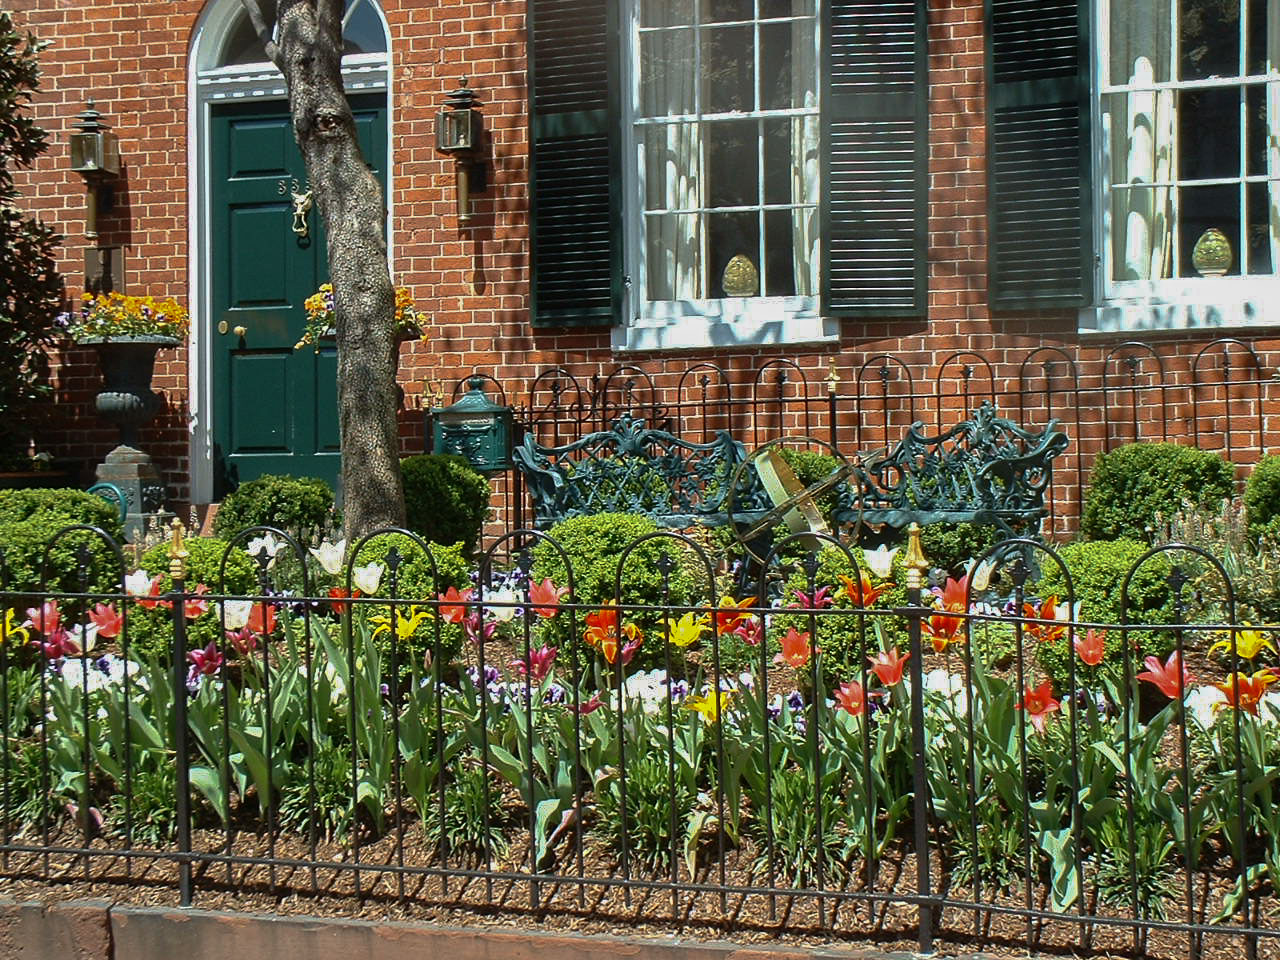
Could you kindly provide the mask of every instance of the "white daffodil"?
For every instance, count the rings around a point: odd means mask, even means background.
[[[504,587],[488,593],[485,599],[499,605],[495,607],[486,607],[486,613],[495,620],[506,623],[513,619],[522,600],[521,595],[515,590],[509,587]]]
[[[326,573],[334,577],[341,571],[346,547],[346,540],[344,539],[335,544],[324,541],[317,547],[310,548],[310,552],[317,560]]]
[[[232,631],[239,631],[246,626],[254,604],[252,600],[229,600],[223,602],[223,614],[225,629]]]
[[[887,549],[883,545],[875,549],[864,549],[864,559],[871,572],[880,579],[888,579],[891,575],[893,561],[899,548]]]
[[[126,591],[130,596],[144,596],[149,595],[152,579],[143,569],[138,569],[131,574],[127,575],[124,582]]]
[[[271,533],[267,532],[261,537],[251,539],[246,548],[247,554],[256,560],[266,555],[268,568],[273,564],[278,553],[284,544],[276,539]]]
[[[384,566],[377,562],[372,562],[362,567],[358,566],[352,568],[351,573],[353,585],[366,596],[373,596],[377,594],[381,578],[385,570]]]

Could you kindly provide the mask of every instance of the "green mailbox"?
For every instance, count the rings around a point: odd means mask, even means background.
[[[459,401],[449,406],[430,410],[432,449],[434,453],[458,454],[464,457],[480,472],[498,472],[510,469],[513,415],[510,408],[490,402],[484,392],[484,377],[473,377],[468,380],[468,390]]]

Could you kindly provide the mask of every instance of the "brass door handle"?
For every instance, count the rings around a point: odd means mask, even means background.
[[[237,325],[232,331],[237,338],[244,338],[247,333],[247,328],[241,325]]]

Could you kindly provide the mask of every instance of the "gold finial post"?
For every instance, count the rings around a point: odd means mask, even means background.
[[[837,393],[839,384],[841,380],[836,370],[835,360],[834,359],[829,362],[829,371],[826,378],[828,393],[833,395]]]
[[[430,406],[434,408],[442,407],[444,405],[445,393],[443,386],[437,378],[428,382],[424,381],[424,392],[429,398]]]
[[[907,572],[905,585],[908,590],[920,590],[924,587],[929,564],[923,552],[921,542],[921,528],[918,523],[914,522],[908,526],[908,544],[904,562]]]
[[[186,560],[190,556],[184,545],[184,535],[185,529],[181,521],[176,516],[171,523],[171,537],[169,549],[170,566],[169,570],[170,576],[174,581],[185,580],[186,576]]]

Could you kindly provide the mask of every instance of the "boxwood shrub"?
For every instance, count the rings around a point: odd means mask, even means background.
[[[1148,539],[1147,528],[1156,524],[1158,514],[1169,517],[1185,502],[1214,510],[1233,493],[1234,469],[1232,464],[1217,454],[1171,443],[1141,443],[1127,444],[1099,457],[1091,473],[1081,520],[1081,532],[1088,540],[1126,539],[1144,541]]]
[[[567,519],[555,525],[547,532],[564,550],[573,568],[576,603],[595,606],[614,600],[618,564],[624,550],[637,539],[660,529],[651,518],[638,515],[608,513]],[[621,580],[622,604],[662,605],[663,601],[663,580],[657,564],[664,553],[675,564],[669,575],[669,602],[672,607],[708,605],[711,591],[700,561],[667,538],[647,541],[629,554]],[[644,631],[645,641],[629,669],[660,666],[664,664],[662,618],[656,611],[623,616],[623,622],[633,622]],[[549,543],[541,540],[533,550],[532,576],[537,583],[548,577],[558,586],[568,586],[567,572],[561,554]],[[540,625],[540,641],[562,646],[569,638],[569,617],[563,614]],[[577,615],[578,633],[582,633],[586,610]]]
[[[36,489],[0,490],[0,548],[3,552],[10,589],[33,590],[40,586],[44,551],[55,535],[65,527],[80,524],[97,526],[123,546],[123,532],[116,507],[103,499],[76,489],[48,488]],[[46,589],[51,592],[81,590],[76,555],[79,544],[91,544],[86,586],[93,592],[119,591],[121,571],[111,551],[98,538],[76,534],[61,538],[50,553]]]
[[[188,551],[186,589],[193,592],[199,584],[207,585],[210,593],[232,595],[252,595],[258,593],[256,566],[241,544],[227,552],[227,541],[212,537],[187,539],[184,547]],[[146,609],[133,602],[129,609],[130,650],[136,655],[168,659],[173,637],[172,610],[162,607]],[[212,641],[223,646],[220,612],[214,604],[205,614],[187,621],[187,649],[203,648]],[[160,543],[145,552],[139,565],[150,577],[161,576],[161,592],[171,591],[169,543]],[[224,554],[226,555],[225,580],[220,579]]]
[[[465,458],[457,455],[422,454],[405,458],[401,463],[406,509],[407,528],[429,541],[446,544],[461,542],[468,554],[475,549],[488,508],[491,491],[489,481],[475,470]]]
[[[242,484],[225,498],[215,515],[213,529],[215,536],[227,540],[248,527],[271,526],[295,536],[305,542],[335,523],[333,491],[323,479],[306,477],[297,478],[287,475],[263,475]]]
[[[1134,563],[1149,549],[1143,542],[1119,539],[1076,542],[1062,546],[1058,551],[1072,577],[1076,600],[1080,605],[1078,620],[1106,624],[1119,624],[1121,613],[1121,584]],[[1173,593],[1168,581],[1172,563],[1167,554],[1156,554],[1135,572],[1128,589],[1127,619],[1130,623],[1161,624],[1174,622]],[[1074,656],[1063,639],[1035,645],[1036,657],[1059,694],[1067,692],[1069,676],[1068,656]],[[1131,633],[1135,645],[1134,670],[1140,672],[1143,659],[1148,655],[1167,656],[1173,645],[1172,635],[1164,631],[1139,630]],[[1104,660],[1098,669],[1108,674],[1118,683],[1123,676],[1121,631],[1111,627],[1106,635]],[[1035,591],[1040,599],[1053,594],[1064,604],[1067,596],[1066,584],[1058,565],[1045,559],[1042,563],[1043,575]],[[1082,665],[1077,659],[1077,678],[1081,677]],[[1034,642],[1026,638],[1024,644]]]
[[[1280,455],[1273,454],[1262,459],[1255,467],[1246,484],[1244,499],[1249,536],[1255,538],[1265,535],[1272,538],[1280,538]]]

